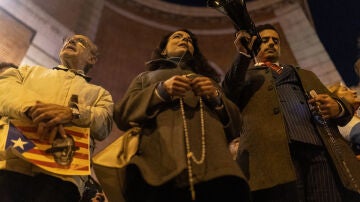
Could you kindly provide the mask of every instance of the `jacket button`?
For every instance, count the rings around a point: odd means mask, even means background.
[[[278,107],[274,107],[276,108],[273,108],[273,113],[276,114],[280,113],[280,109]]]
[[[269,85],[268,88],[269,91],[273,90],[274,86],[273,88],[273,85]]]
[[[270,72],[268,67],[267,69],[266,67],[265,72],[265,73],[269,73]]]

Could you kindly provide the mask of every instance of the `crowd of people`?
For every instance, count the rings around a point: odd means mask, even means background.
[[[110,93],[102,87],[91,83],[87,74],[96,63],[98,55],[98,47],[85,35],[75,35],[65,40],[59,54],[60,64],[53,68],[26,65],[18,67],[11,63],[0,63],[0,201],[69,202],[106,200],[106,190],[102,190],[101,185],[88,175],[79,174],[78,170],[90,170],[94,140],[103,141],[110,133],[113,121],[120,130],[126,131],[136,126],[141,128],[140,141],[136,153],[122,169],[123,175],[110,177],[120,178],[124,186],[111,188],[123,194],[122,200],[129,202],[184,202],[231,201],[254,202],[353,202],[360,201],[360,160],[355,156],[360,155],[360,124],[358,110],[360,103],[356,97],[356,93],[340,83],[332,86],[325,86],[314,73],[293,65],[279,63],[281,38],[275,27],[267,23],[255,27],[261,38],[261,45],[254,55],[253,45],[257,36],[252,36],[245,30],[237,31],[234,41],[238,54],[222,81],[219,75],[201,52],[196,36],[188,29],[178,29],[163,36],[155,48],[149,61],[145,63],[147,70],[136,76],[121,99],[114,102]],[[79,142],[77,128],[89,129],[88,144]],[[28,151],[46,156],[46,160],[30,160],[22,154]],[[73,169],[74,158],[81,158],[85,163],[84,167]],[[18,126],[16,121],[34,126],[33,130]],[[35,149],[25,149],[32,142],[36,145]],[[51,170],[42,168],[40,164],[55,168]],[[117,202],[121,199],[109,199]]]

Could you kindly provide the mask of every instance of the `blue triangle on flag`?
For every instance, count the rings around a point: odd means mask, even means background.
[[[9,125],[9,129],[5,147],[6,149],[10,147],[12,147],[21,153],[22,153],[31,149],[35,147],[34,143],[28,139],[22,134],[20,130],[18,130],[11,122]]]

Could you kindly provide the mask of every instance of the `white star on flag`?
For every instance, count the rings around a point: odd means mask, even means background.
[[[13,148],[19,147],[20,148],[23,150],[24,150],[24,145],[29,143],[27,142],[23,142],[21,138],[20,137],[16,140],[12,140],[10,141],[14,143]]]

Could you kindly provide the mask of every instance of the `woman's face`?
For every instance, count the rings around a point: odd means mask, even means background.
[[[162,53],[162,55],[166,56],[167,58],[172,57],[182,57],[186,52],[187,50],[192,56],[194,52],[194,46],[193,48],[192,40],[189,34],[183,31],[177,31],[173,33],[169,38],[166,46]]]

